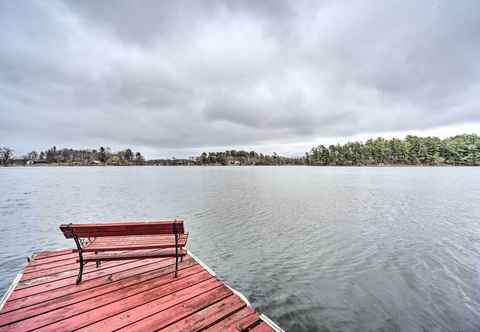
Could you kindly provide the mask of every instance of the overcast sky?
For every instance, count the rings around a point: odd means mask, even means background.
[[[401,136],[411,133],[445,136],[465,131],[480,133],[480,1],[367,1],[132,1],[18,1],[0,0],[0,145],[12,146],[18,154],[55,145],[59,147],[87,147],[110,146],[114,150],[130,147],[152,157],[188,156],[203,150],[222,150],[226,148],[244,148],[290,155],[301,154],[315,144],[337,142],[380,135]]]

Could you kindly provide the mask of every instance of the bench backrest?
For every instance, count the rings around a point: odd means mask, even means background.
[[[60,228],[66,238],[72,238],[75,236],[78,238],[116,236],[141,235],[166,234],[184,234],[184,220],[174,220],[172,221],[146,221],[134,222],[91,224],[62,224]]]

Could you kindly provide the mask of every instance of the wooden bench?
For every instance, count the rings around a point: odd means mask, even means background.
[[[185,233],[184,224],[183,220],[174,220],[172,221],[151,221],[97,224],[62,224],[60,228],[66,238],[73,238],[78,248],[73,251],[78,252],[79,272],[76,282],[77,285],[81,282],[84,265],[88,262],[96,262],[97,268],[102,261],[137,259],[163,257],[176,257],[175,270],[175,278],[178,274],[178,263],[186,254],[185,248],[189,233]]]

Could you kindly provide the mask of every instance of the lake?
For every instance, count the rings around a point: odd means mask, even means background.
[[[26,263],[26,257],[35,251],[73,247],[73,241],[65,240],[58,228],[59,223],[172,218],[183,218],[190,233],[189,249],[217,272],[220,278],[246,295],[254,306],[290,331],[479,331],[480,325],[480,168],[452,167],[284,167],[41,167],[0,169],[0,293],[4,292],[14,277]]]

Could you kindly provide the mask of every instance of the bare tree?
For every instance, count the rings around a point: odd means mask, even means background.
[[[13,156],[13,154],[14,150],[10,148],[6,147],[1,147],[0,150],[0,158],[4,166],[8,166],[7,165],[9,161]]]

